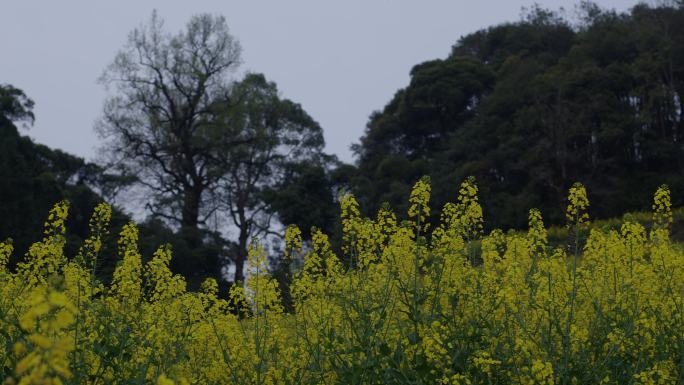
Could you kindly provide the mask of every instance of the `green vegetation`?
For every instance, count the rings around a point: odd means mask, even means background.
[[[496,230],[483,237],[477,186],[469,180],[462,183],[457,198],[443,209],[439,224],[427,225],[431,188],[425,177],[412,188],[406,222],[399,223],[394,213],[384,208],[373,218],[362,217],[353,195],[341,197],[342,255],[331,250],[327,235],[314,230],[312,247],[304,248],[302,233],[295,225],[286,229],[285,261],[292,281],[286,293],[267,269],[264,247],[253,242],[249,252],[250,273],[244,286],[233,286],[227,300],[218,296],[217,282],[208,278],[198,292],[186,291],[186,280],[168,270],[173,253],[163,244],[145,264],[137,247],[138,231],[129,223],[119,232],[119,261],[111,285],[102,284],[92,272],[102,254],[102,235],[107,233],[111,210],[105,203],[97,206],[91,220],[90,234],[76,256],[65,255],[64,248],[68,204],[62,201],[50,212],[42,240],[34,244],[16,270],[9,271],[5,265],[13,247],[0,242],[0,362],[6,384],[93,385],[155,384],[159,385],[222,384],[249,385],[383,385],[432,384],[451,385],[678,384],[684,382],[684,248],[671,244],[668,232],[673,220],[669,189],[664,185],[654,193],[651,230],[626,219],[617,231],[592,229],[584,247],[579,248],[577,235],[570,247],[550,248],[540,211],[529,211],[527,232],[506,234]],[[572,233],[589,225],[587,190],[575,183],[569,192],[566,214]],[[481,263],[473,265],[471,242],[482,244]],[[282,305],[286,295],[291,299],[289,310]],[[304,261],[300,268],[293,267],[294,260]]]
[[[194,290],[205,276],[215,277],[225,291],[225,266],[244,263],[251,237],[280,236],[277,225],[296,224],[304,229],[316,227],[330,233],[334,250],[340,250],[342,231],[336,219],[338,194],[352,191],[369,216],[385,205],[404,213],[412,183],[425,174],[431,177],[434,204],[428,220],[437,223],[439,210],[457,190],[454,181],[473,175],[481,187],[486,229],[523,229],[526,209],[538,206],[552,226],[563,226],[565,193],[575,180],[588,187],[592,218],[618,218],[625,212],[646,212],[649,194],[664,182],[673,188],[673,205],[684,206],[684,149],[680,144],[684,135],[684,51],[684,9],[681,4],[637,5],[625,14],[603,10],[590,2],[581,2],[577,19],[570,21],[553,12],[533,6],[520,21],[493,26],[459,38],[446,58],[426,61],[412,68],[410,84],[397,92],[384,108],[372,114],[364,135],[355,146],[355,164],[343,164],[323,151],[322,128],[296,103],[280,95],[276,84],[260,73],[233,79],[229,74],[240,62],[240,47],[221,16],[197,15],[177,34],[166,34],[156,13],[148,24],[136,29],[101,78],[112,86],[99,129],[111,162],[97,165],[35,143],[20,135],[15,124],[33,121],[32,102],[22,91],[8,85],[1,87],[0,142],[0,216],[0,237],[12,237],[19,250],[33,242],[43,214],[53,202],[68,198],[72,205],[70,251],[85,237],[87,213],[101,200],[108,200],[127,188],[144,189],[149,196],[148,217],[141,226],[142,250],[151,252],[154,245],[170,241],[177,254],[170,268],[186,277]],[[561,227],[550,228],[551,243],[562,244],[568,238]],[[101,277],[111,276],[115,262],[102,263]],[[122,225],[128,218],[115,208],[114,221]],[[131,59],[137,52],[146,53],[141,63]],[[277,267],[282,249],[271,251]],[[684,232],[674,225],[674,239]]]
[[[419,64],[412,69],[410,84],[397,92],[384,109],[373,114],[364,135],[356,146],[358,173],[350,180],[353,190],[370,214],[386,201],[396,208],[405,208],[405,199],[414,180],[429,174],[433,182],[436,207],[441,207],[455,191],[454,181],[473,174],[481,186],[488,228],[523,228],[525,211],[532,206],[540,208],[552,224],[562,223],[565,190],[576,180],[586,185],[593,203],[592,216],[602,218],[616,217],[627,211],[645,210],[649,194],[662,183],[667,183],[676,191],[684,191],[684,149],[680,144],[684,130],[682,103],[684,95],[684,52],[680,49],[684,44],[684,9],[680,6],[659,6],[637,5],[628,13],[622,14],[601,10],[591,3],[581,3],[581,21],[572,23],[549,11],[533,7],[522,21],[490,27],[462,37],[453,47],[448,57]],[[684,195],[672,197],[676,206],[684,204]]]
[[[197,15],[176,35],[165,32],[155,12],[148,24],[134,30],[101,79],[112,86],[98,126],[108,158],[99,165],[39,144],[20,134],[19,126],[33,123],[33,100],[12,85],[0,85],[0,378],[3,385],[155,384],[159,385],[498,384],[684,384],[684,6],[681,1],[636,6],[626,13],[606,12],[590,2],[580,2],[577,22],[535,6],[518,22],[498,25],[460,37],[446,58],[427,61],[412,68],[410,83],[372,116],[355,150],[356,164],[343,164],[324,151],[323,128],[298,104],[280,95],[277,85],[262,74],[229,75],[240,63],[241,48],[222,16]],[[147,219],[136,225],[122,207],[112,206],[121,191],[145,192]],[[237,267],[233,283],[225,272],[228,266]]]

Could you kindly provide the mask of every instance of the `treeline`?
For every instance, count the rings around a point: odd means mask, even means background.
[[[398,91],[382,110],[374,112],[360,141],[354,145],[355,165],[344,164],[325,152],[321,126],[298,104],[281,96],[276,85],[261,74],[248,74],[237,80],[233,75],[241,62],[241,48],[222,17],[206,15],[193,16],[185,29],[174,35],[165,32],[157,15],[134,32],[101,77],[112,88],[98,127],[109,161],[96,164],[34,143],[19,134],[16,124],[33,121],[32,100],[11,85],[0,87],[0,238],[12,237],[18,250],[27,250],[52,203],[64,198],[72,203],[69,227],[73,234],[68,247],[77,248],[86,231],[88,215],[97,202],[123,190],[140,189],[146,193],[148,219],[140,225],[143,255],[150,256],[155,246],[169,241],[175,250],[171,269],[186,276],[192,289],[207,275],[226,281],[226,265],[237,265],[235,280],[241,280],[249,242],[255,237],[278,236],[279,224],[296,224],[306,231],[314,226],[339,237],[337,197],[343,191],[353,192],[368,215],[386,203],[402,215],[412,185],[425,174],[431,177],[434,214],[457,194],[458,182],[474,175],[480,187],[487,229],[524,227],[528,208],[538,207],[551,224],[562,222],[566,190],[577,180],[588,186],[593,217],[612,217],[628,211],[645,209],[651,193],[664,182],[672,186],[674,206],[684,204],[684,160],[682,106],[684,91],[684,8],[679,4],[653,6],[637,5],[625,14],[605,10],[584,1],[574,22],[549,10],[533,7],[520,21],[490,27],[459,38],[447,58],[420,63],[413,68],[409,85]],[[117,261],[114,251],[100,271],[106,281]],[[130,220],[120,209],[115,215],[114,228]]]
[[[229,267],[234,266],[233,281],[243,281],[248,248],[253,239],[279,236],[279,224],[296,223],[304,228],[315,226],[326,232],[333,232],[336,213],[333,183],[329,171],[340,164],[335,157],[325,154],[322,128],[300,105],[281,96],[276,85],[261,74],[248,73],[240,77],[233,76],[241,63],[241,44],[231,35],[224,17],[205,14],[193,16],[184,29],[175,34],[167,33],[155,11],[148,23],[134,30],[99,80],[111,89],[96,129],[103,140],[102,157],[97,164],[35,144],[30,139],[20,136],[15,123],[33,120],[33,102],[21,91],[10,85],[2,86],[2,142],[8,148],[0,175],[4,181],[2,203],[5,209],[0,237],[11,237],[20,255],[34,241],[50,205],[58,200],[67,199],[73,204],[68,225],[74,232],[68,247],[77,248],[85,235],[89,215],[96,203],[103,199],[123,203],[122,208],[130,210],[135,207],[126,203],[127,193],[144,193],[147,218],[140,226],[142,253],[149,257],[159,244],[170,243],[176,256],[170,268],[185,276],[191,289],[196,289],[207,276],[224,282],[230,278]],[[109,236],[105,262],[97,267],[100,278],[107,282],[119,258],[114,250],[116,234]],[[114,228],[119,228],[131,218],[118,209],[113,220]],[[273,242],[273,255],[279,254],[277,242]],[[27,163],[25,168],[15,167],[15,163]]]
[[[641,4],[624,13],[603,10],[591,3],[580,3],[578,21],[572,22],[548,10],[533,7],[523,20],[484,29],[463,37],[455,44],[448,58],[423,62],[412,69],[410,84],[397,92],[383,110],[373,113],[360,143],[355,146],[358,170],[351,183],[364,208],[374,212],[384,200],[400,209],[412,185],[422,175],[431,175],[437,208],[457,194],[457,182],[470,175],[476,176],[481,189],[488,228],[524,227],[525,211],[532,207],[539,207],[552,224],[562,220],[566,189],[575,181],[583,182],[589,191],[594,217],[611,217],[630,210],[645,209],[650,194],[663,182],[673,186],[675,206],[683,204],[684,180],[684,127],[682,105],[684,94],[684,8],[677,4],[654,7]]]
[[[30,125],[34,119],[33,109],[34,103],[24,92],[10,85],[0,85],[0,236],[2,240],[11,239],[15,252],[9,266],[14,266],[33,243],[41,240],[41,230],[47,214],[55,202],[67,199],[70,203],[66,251],[75,256],[88,235],[88,222],[95,206],[112,195],[112,191],[128,183],[121,176],[106,172],[101,166],[56,149],[35,143],[29,138],[20,134],[19,129],[24,125]],[[140,230],[140,245],[144,255],[149,258],[160,244],[171,242],[179,256],[173,262],[175,270],[182,273],[195,284],[201,274],[214,277],[226,261],[219,259],[225,254],[224,249],[231,244],[209,231],[204,247],[193,249],[167,225],[157,218],[151,217],[138,225]],[[109,281],[118,260],[116,240],[119,234],[109,234],[104,237],[104,253],[97,267],[98,276],[105,282]],[[114,209],[112,217],[112,227],[117,231],[133,219],[120,209]]]

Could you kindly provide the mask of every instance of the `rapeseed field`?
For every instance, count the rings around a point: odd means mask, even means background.
[[[431,220],[429,179],[418,180],[410,197],[408,220],[401,221],[386,207],[373,218],[364,218],[353,195],[341,196],[342,252],[335,254],[326,234],[313,228],[311,242],[303,242],[300,229],[287,227],[284,262],[303,261],[303,267],[289,272],[288,296],[292,304],[284,306],[282,286],[269,272],[266,252],[256,239],[250,248],[248,277],[244,285],[234,285],[228,298],[219,298],[217,281],[205,280],[201,292],[189,292],[183,278],[170,272],[171,249],[163,245],[145,265],[137,248],[138,232],[133,223],[122,228],[118,240],[119,263],[108,286],[95,276],[112,209],[104,203],[96,208],[90,222],[91,234],[77,255],[64,255],[68,203],[61,202],[49,213],[42,241],[33,244],[17,267],[7,267],[13,251],[11,242],[0,243],[0,360],[4,384],[159,384],[549,384],[669,384],[684,383],[684,249],[669,238],[672,216],[669,188],[663,186],[654,194],[652,227],[626,219],[619,230],[603,230],[591,227],[587,191],[578,183],[569,190],[567,212],[568,241],[563,247],[550,247],[541,212],[530,210],[528,232],[483,232],[483,213],[478,200],[478,189],[472,178],[462,182],[456,202],[445,205],[438,221]]]

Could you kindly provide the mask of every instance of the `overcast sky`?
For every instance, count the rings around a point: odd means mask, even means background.
[[[167,30],[174,33],[183,28],[190,15],[206,12],[223,14],[244,49],[242,71],[263,72],[268,79],[276,82],[283,97],[299,103],[323,127],[328,151],[349,162],[353,157],[348,147],[361,136],[370,113],[383,107],[398,89],[408,85],[410,67],[425,60],[444,58],[459,37],[485,27],[507,21],[519,20],[521,7],[530,5],[535,1],[511,0],[339,0],[335,1],[315,0],[243,0],[147,1],[137,0],[95,1],[3,0],[0,4],[0,84],[7,83],[24,90],[35,102],[36,124],[25,132],[37,141],[91,159],[96,155],[99,140],[93,129],[94,122],[100,115],[106,91],[96,80],[125,42],[129,31],[147,20],[154,8],[165,21]],[[598,0],[601,7],[625,11],[635,4],[636,0]],[[572,11],[577,1],[537,0],[544,7]]]

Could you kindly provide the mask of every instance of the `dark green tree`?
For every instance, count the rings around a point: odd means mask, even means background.
[[[21,122],[30,124],[34,121],[33,102],[22,91],[10,85],[2,85],[0,92],[0,239],[12,238],[15,250],[13,263],[24,254],[32,243],[40,240],[42,227],[49,211],[54,203],[65,199],[69,200],[71,207],[67,225],[69,229],[67,244],[67,254],[74,255],[80,246],[82,241],[88,234],[88,221],[93,208],[103,199],[92,189],[105,184],[110,179],[95,165],[86,162],[81,158],[33,142],[30,138],[21,135],[15,124]],[[115,223],[118,225],[127,220],[120,212],[115,211]]]
[[[385,200],[401,210],[413,182],[424,174],[432,176],[435,208],[454,198],[458,182],[469,175],[476,176],[480,185],[488,227],[523,227],[528,208],[539,207],[553,224],[562,222],[566,190],[575,181],[582,181],[588,188],[595,217],[617,216],[628,210],[647,209],[652,192],[662,183],[669,183],[675,191],[684,189],[682,133],[682,94],[684,87],[684,9],[676,5],[638,5],[625,14],[603,10],[591,2],[582,2],[579,23],[572,23],[550,11],[533,6],[519,22],[498,25],[461,37],[446,59],[426,62],[413,68],[410,85],[398,92],[383,110],[372,115],[364,135],[356,147],[358,175],[352,179],[352,188],[372,211]],[[675,196],[675,205],[684,202]]]
[[[67,231],[66,255],[75,256],[88,234],[88,224],[93,208],[104,200],[102,193],[107,195],[126,182],[113,175],[107,174],[99,166],[85,161],[81,158],[35,143],[29,138],[20,134],[16,124],[21,122],[32,123],[34,116],[32,112],[33,102],[20,90],[8,85],[0,86],[0,240],[11,238],[15,249],[12,265],[26,252],[32,243],[40,240],[43,224],[52,205],[66,198],[70,203]],[[141,249],[143,258],[150,258],[157,247],[165,243],[171,244],[176,252],[172,265],[173,270],[186,276],[191,288],[198,288],[201,280],[207,276],[214,276],[225,263],[221,251],[231,247],[213,232],[205,232],[206,239],[201,248],[193,248],[180,236],[161,221],[151,219],[139,224]],[[104,248],[97,266],[97,276],[105,282],[109,281],[118,262],[117,243],[118,232],[124,224],[130,222],[131,218],[115,207],[113,213],[110,233],[105,239]],[[199,260],[199,265],[192,264]]]
[[[213,154],[219,163],[220,177],[216,196],[219,211],[237,230],[237,254],[233,257],[236,268],[235,281],[244,280],[243,269],[246,260],[249,243],[254,237],[262,237],[273,233],[274,218],[286,222],[301,221],[303,217],[319,217],[312,202],[304,203],[307,196],[293,196],[290,191],[307,186],[294,187],[295,180],[290,178],[306,167],[312,168],[321,167],[325,157],[322,152],[324,141],[321,127],[297,104],[287,99],[280,98],[275,83],[267,81],[262,74],[249,74],[233,86],[230,103],[215,105],[216,119],[211,123],[218,127],[216,136],[212,140],[219,150]],[[297,205],[304,210],[296,215],[290,210]],[[307,178],[301,178],[300,182],[305,183]],[[321,193],[312,191],[309,196]]]

